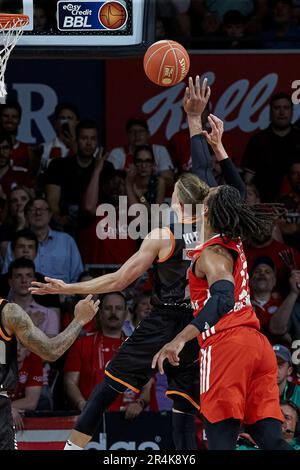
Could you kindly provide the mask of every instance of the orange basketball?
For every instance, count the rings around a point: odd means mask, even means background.
[[[149,79],[156,84],[162,86],[172,86],[182,81],[186,76],[189,70],[190,64],[189,56],[185,48],[177,42],[170,40],[160,40],[149,47],[145,54],[143,63],[145,72]]]
[[[114,30],[119,29],[126,23],[127,19],[127,11],[125,7],[120,3],[116,1],[111,1],[104,4],[101,8],[99,12],[99,19],[103,26],[110,29]]]

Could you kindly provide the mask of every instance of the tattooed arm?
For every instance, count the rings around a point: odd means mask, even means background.
[[[18,305],[13,303],[9,303],[4,306],[2,313],[2,319],[3,325],[8,334],[12,335],[15,334],[22,344],[31,351],[43,358],[44,360],[53,361],[57,360],[73,343],[80,333],[82,326],[89,322],[95,315],[98,309],[99,301],[95,302],[91,300],[92,296],[88,296],[86,299],[82,300],[75,306],[74,319],[66,329],[55,337],[50,338],[43,333],[40,329],[35,326],[25,311]]]

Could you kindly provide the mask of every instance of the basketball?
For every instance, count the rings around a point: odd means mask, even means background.
[[[109,29],[115,30],[121,28],[126,23],[127,19],[127,12],[125,7],[120,3],[115,1],[111,1],[104,4],[101,8],[99,14],[99,19],[103,26]]]
[[[170,40],[160,40],[150,46],[144,56],[143,64],[145,73],[150,80],[156,84],[165,87],[174,85],[182,81],[186,76],[189,70],[190,64],[189,56],[185,48],[177,42]]]

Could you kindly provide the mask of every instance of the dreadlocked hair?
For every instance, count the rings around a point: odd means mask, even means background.
[[[217,191],[208,196],[207,204],[208,208],[208,221],[213,231],[219,233],[223,237],[234,239],[240,238],[244,240],[250,240],[256,243],[268,240],[271,234],[275,220],[282,215],[282,205],[276,204],[258,204],[251,206],[244,202],[239,192],[236,188],[225,185],[219,187]]]
[[[194,174],[186,172],[182,174],[179,178],[177,182],[177,191],[179,200],[182,205],[189,205],[192,207],[192,211],[193,215],[196,214],[197,208],[197,204],[202,204],[205,199],[209,193],[209,186],[197,176]]]

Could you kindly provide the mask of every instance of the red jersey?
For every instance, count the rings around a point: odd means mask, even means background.
[[[116,354],[125,338],[124,337],[116,338],[108,337],[101,334],[101,331],[93,334],[81,337],[75,342],[69,351],[64,368],[64,372],[80,372],[79,388],[86,401],[96,385],[104,380],[104,372],[108,363]],[[136,396],[134,392],[128,390],[128,393],[121,394],[113,404],[109,408],[110,411],[119,411],[135,400]]]
[[[43,387],[43,363],[41,358],[33,353],[31,353],[27,356],[26,356],[19,370],[17,387],[15,391],[11,396],[11,399],[14,400],[20,399],[25,397],[25,391],[27,387],[32,387],[36,386]]]
[[[234,294],[235,292],[235,305],[233,309],[222,317],[214,326],[205,330],[199,337],[199,343],[201,347],[205,341],[205,346],[217,340],[218,336],[213,337],[218,333],[231,328],[243,326],[252,327],[258,330],[260,329],[259,321],[251,305],[250,299],[249,282],[249,278],[247,270],[247,263],[241,240],[223,240],[220,235],[216,235],[207,241],[194,252],[193,264],[195,260],[199,258],[206,247],[216,245],[222,246],[235,254],[233,275],[235,284]],[[199,278],[194,275],[192,265],[189,271],[189,281],[191,300],[194,311],[194,316],[201,315],[201,311],[210,297],[209,286],[206,278]]]

